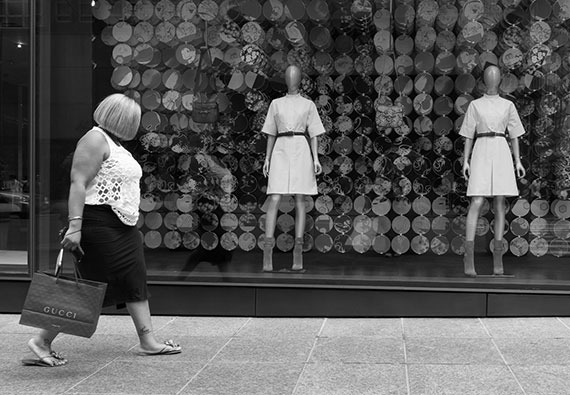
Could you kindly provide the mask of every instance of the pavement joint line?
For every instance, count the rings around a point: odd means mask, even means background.
[[[326,325],[328,318],[325,317],[317,335],[317,338],[320,338],[325,326],[326,326]]]
[[[491,341],[504,363],[504,364],[509,371],[511,375],[512,376],[524,395],[527,395],[527,393],[516,375],[509,364],[508,363],[502,352],[498,346],[494,338],[491,335]],[[486,331],[490,334],[490,333],[487,327],[480,317],[479,319],[483,325]]]
[[[116,358],[110,361],[101,367],[91,374],[76,383],[64,392],[65,393],[70,393],[71,390],[87,380],[95,375],[110,365],[118,359],[118,357],[116,357]]]
[[[201,369],[193,375],[190,379],[176,394],[178,395],[205,369],[219,354],[233,339],[237,337],[241,330],[246,326],[252,321],[252,317],[248,317],[248,319],[243,323],[241,327],[236,330],[236,332],[231,335],[228,340],[216,353],[213,357],[209,359]]]
[[[177,393],[176,391],[176,395],[178,395],[196,378],[202,373],[221,352],[231,341],[233,341],[237,334],[241,328],[240,328],[235,334],[231,336],[225,344],[206,362],[190,379]],[[248,321],[242,325],[242,327],[246,325],[251,319],[251,316]]]
[[[237,337],[242,330],[253,320],[252,317],[248,317],[247,321],[243,323],[241,327],[237,329],[235,333],[231,335],[231,338]]]
[[[172,318],[159,328],[154,331],[159,331],[163,329],[177,320],[178,317],[172,317]]]
[[[293,395],[297,391],[300,381],[307,366],[308,365],[311,358],[316,347],[316,345],[324,328],[326,325],[328,318],[325,317],[322,323],[318,333],[314,341],[310,351],[305,362],[297,379],[294,387],[292,393]]]
[[[567,325],[561,318],[562,317],[556,317],[557,320],[564,326],[569,329],[570,329],[570,326]]]
[[[493,337],[488,328],[485,324],[483,320],[480,318],[478,318],[479,321],[485,331],[489,337],[489,338],[493,339]]]
[[[407,392],[408,395],[410,395],[411,394],[411,390],[409,378],[409,373],[407,357],[407,350],[405,332],[404,317],[400,318],[402,334],[403,351],[404,357],[404,369]]]

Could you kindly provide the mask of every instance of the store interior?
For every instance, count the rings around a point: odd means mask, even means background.
[[[138,99],[143,109],[140,137],[129,145],[143,167],[140,228],[151,278],[187,281],[280,282],[366,285],[491,287],[565,287],[569,278],[564,271],[564,259],[570,252],[570,205],[567,194],[570,184],[567,96],[570,89],[570,62],[568,57],[570,5],[564,1],[483,1],[333,0],[117,1],[99,0],[93,8],[93,102],[116,90]],[[520,196],[509,198],[504,236],[506,277],[464,278],[461,265],[467,208],[466,183],[461,174],[463,139],[457,134],[469,102],[483,94],[482,72],[489,63],[501,67],[500,95],[514,102],[527,132],[521,140],[521,156],[528,175],[519,181]],[[261,173],[266,141],[260,130],[270,101],[285,94],[283,71],[291,63],[303,70],[302,94],[314,101],[328,133],[319,139],[319,154],[324,171],[317,179],[319,194],[308,198],[304,252],[306,273],[289,273],[294,225],[294,205],[288,196],[282,203],[277,224],[275,258],[276,273],[260,273],[267,181]],[[195,83],[197,66],[203,55],[208,63],[209,97],[217,102],[221,113],[215,124],[196,124],[191,115],[194,100],[200,100]],[[488,204],[483,210],[477,230],[476,259],[481,274],[490,273],[490,243],[493,237],[493,211]],[[379,107],[394,104],[403,105],[405,127],[393,128],[382,126]]]

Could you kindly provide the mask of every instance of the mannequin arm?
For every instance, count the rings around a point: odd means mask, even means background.
[[[469,164],[471,152],[473,146],[473,142],[474,140],[469,138],[465,138],[464,152],[464,156],[463,169],[462,171],[464,178],[468,179],[470,174],[470,168]]]
[[[316,136],[311,138],[310,143],[310,149],[311,149],[314,162],[314,170],[315,174],[320,174],[322,171],[322,167],[318,158],[318,139]]]
[[[515,165],[515,169],[518,177],[521,178],[525,176],[526,172],[523,166],[522,165],[520,158],[520,151],[518,138],[515,138],[511,139],[511,144],[513,152],[514,159]]]
[[[267,177],[269,173],[270,160],[276,139],[276,137],[272,135],[267,135],[267,140],[266,155],[263,167],[263,173],[265,177]]]

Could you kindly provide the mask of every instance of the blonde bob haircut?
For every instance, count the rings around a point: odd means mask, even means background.
[[[102,100],[94,112],[93,117],[94,121],[105,130],[122,140],[132,140],[136,135],[139,128],[141,117],[141,109],[138,103],[133,99],[123,94],[117,93],[108,96]]]

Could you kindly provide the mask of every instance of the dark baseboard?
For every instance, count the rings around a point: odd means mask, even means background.
[[[488,303],[487,316],[492,317],[527,316],[570,316],[570,295],[555,295],[533,294],[501,294],[489,293],[488,298]]]
[[[334,288],[324,288],[269,286],[244,286],[177,284],[154,284],[149,285],[151,296],[151,311],[156,315],[282,317],[497,317],[520,316],[570,316],[570,295],[560,294],[516,293],[499,293],[486,290],[472,290],[468,292],[445,290],[352,289],[348,287]],[[29,286],[29,280],[0,280],[0,313],[20,314]],[[104,314],[125,314],[126,310],[104,309]]]

